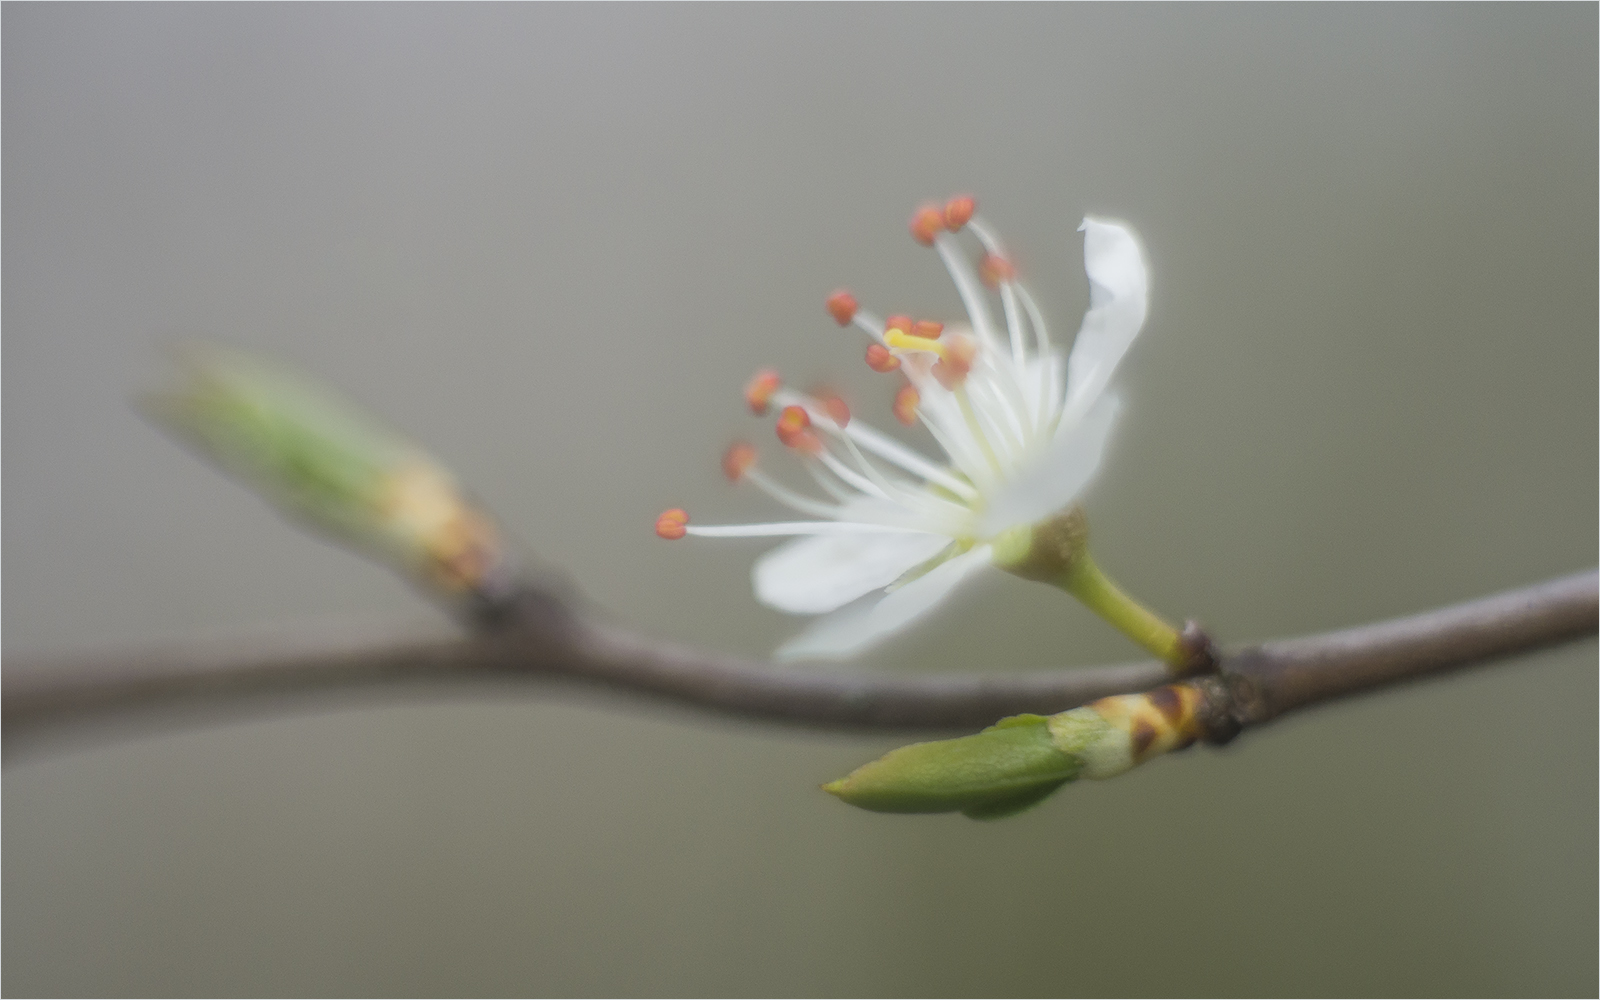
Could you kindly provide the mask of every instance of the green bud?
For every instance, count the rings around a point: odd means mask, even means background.
[[[246,483],[285,512],[453,591],[476,586],[500,559],[500,546],[491,522],[464,499],[447,470],[420,449],[333,394],[293,374],[233,351],[209,345],[190,347],[178,356],[182,377],[174,388],[145,397],[142,408],[153,420]]]
[[[1014,814],[1035,804],[1080,773],[1080,760],[1057,747],[1045,716],[1021,715],[1004,719],[980,733],[955,739],[913,744],[895,750],[822,788],[854,806],[879,812],[928,813],[959,811],[974,819],[993,819]]]

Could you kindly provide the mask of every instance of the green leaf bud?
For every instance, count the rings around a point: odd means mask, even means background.
[[[1046,717],[1020,714],[1003,720],[977,734],[955,739],[913,744],[895,750],[822,788],[854,806],[881,812],[915,813],[962,812],[972,818],[989,819],[1010,815],[1030,807],[1079,774],[1080,760],[1056,746]]]
[[[398,564],[436,586],[455,591],[478,588],[503,559],[504,552],[493,523],[464,497],[447,470],[419,448],[335,395],[287,371],[224,348],[200,344],[178,354],[182,377],[172,389],[145,397],[141,408],[157,423],[210,458],[288,514],[332,534],[368,553]]]

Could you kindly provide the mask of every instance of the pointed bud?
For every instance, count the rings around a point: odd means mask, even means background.
[[[485,595],[503,580],[511,557],[492,520],[466,497],[448,470],[426,453],[334,393],[291,372],[225,348],[197,344],[177,355],[182,374],[174,389],[145,397],[142,407],[147,416],[240,479],[286,513],[311,524],[448,592],[474,591]]]
[[[852,805],[877,812],[928,813],[959,811],[974,819],[994,819],[1020,812],[1042,800],[1061,785],[1079,776],[1081,760],[1057,747],[1046,718],[1035,715],[1009,717],[975,735],[947,740],[915,744],[897,749],[822,788]]]

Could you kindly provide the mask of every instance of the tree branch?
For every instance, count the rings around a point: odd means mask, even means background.
[[[920,730],[971,729],[1020,712],[1054,713],[1112,694],[1145,690],[1173,679],[1165,666],[1152,662],[998,675],[899,676],[787,668],[658,642],[597,621],[544,590],[528,590],[509,626],[481,637],[328,647],[307,651],[189,649],[141,656],[7,662],[3,674],[3,721],[8,737],[75,720],[105,719],[173,705],[282,707],[297,704],[283,697],[345,691],[375,693],[421,682],[434,689],[576,680],[731,714],[817,726]],[[1230,720],[1211,736],[1218,740],[1297,708],[1591,635],[1597,627],[1597,573],[1590,570],[1500,594],[1386,622],[1248,647],[1222,658],[1220,674],[1203,680],[1218,717]]]

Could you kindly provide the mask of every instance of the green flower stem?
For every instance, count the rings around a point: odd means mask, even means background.
[[[1075,555],[1063,576],[1052,582],[1071,594],[1135,642],[1175,669],[1185,666],[1187,655],[1180,633],[1176,628],[1129,596],[1104,574],[1086,550]]]

